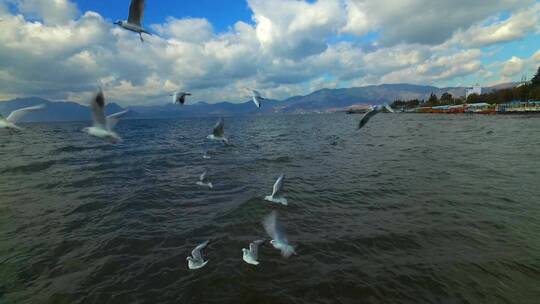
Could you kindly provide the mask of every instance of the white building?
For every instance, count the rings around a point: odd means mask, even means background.
[[[481,95],[482,93],[482,87],[478,84],[477,84],[472,87],[467,89],[466,92],[466,98],[471,95],[474,94]]]

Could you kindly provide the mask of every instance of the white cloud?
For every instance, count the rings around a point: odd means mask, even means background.
[[[32,18],[38,18],[49,24],[64,24],[75,18],[78,13],[76,5],[67,0],[16,0],[18,1],[8,0],[8,2],[13,2],[21,13]]]
[[[256,23],[256,32],[263,51],[276,56],[290,58],[299,58],[323,52],[327,47],[327,39],[344,25],[342,4],[340,0],[320,0],[313,3],[294,0],[276,0],[272,1],[262,0],[247,0],[254,14],[253,18]]]
[[[449,41],[449,43],[457,43],[469,47],[476,47],[490,45],[502,42],[517,40],[524,37],[535,30],[538,25],[540,17],[540,3],[525,10],[520,11],[514,14],[509,18],[503,21],[498,20],[492,24],[486,26],[482,24],[476,24],[466,30],[459,30]]]
[[[512,11],[530,6],[535,0],[506,0],[490,1],[488,5],[486,0],[456,0],[452,1],[436,0],[345,0],[351,9],[348,15],[349,19],[344,31],[356,34],[361,34],[371,31],[377,31],[381,36],[381,42],[386,45],[405,43],[439,44],[450,38],[455,31],[469,27],[479,21],[504,11]]]
[[[181,41],[190,42],[202,42],[210,40],[213,35],[213,30],[212,26],[208,20],[199,18],[193,18],[177,19],[173,17],[169,17],[164,25],[159,24],[153,25],[152,28],[162,36],[174,38]]]
[[[540,50],[538,50],[530,57],[526,58],[522,58],[514,56],[509,59],[501,64],[501,72],[504,81],[516,81],[520,80],[522,75],[527,75],[529,79],[536,73],[538,66],[540,66]]]

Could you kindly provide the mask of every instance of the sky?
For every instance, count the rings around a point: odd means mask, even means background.
[[[89,0],[0,0],[0,100],[31,96],[86,103],[99,85],[103,88],[108,99],[124,105],[160,104],[168,101],[170,92],[181,90],[192,92],[194,101],[218,102],[223,101],[239,102],[247,100],[246,88],[257,89],[269,98],[282,99],[296,95],[304,95],[319,89],[353,87],[386,83],[408,83],[439,86],[469,86],[476,83],[486,86],[520,80],[524,74],[530,79],[540,64],[540,2],[532,0],[493,0],[487,5],[485,0],[227,0],[169,1],[147,0],[143,24],[154,34],[141,43],[137,35],[115,26],[114,21],[127,19],[130,0],[101,1]]]

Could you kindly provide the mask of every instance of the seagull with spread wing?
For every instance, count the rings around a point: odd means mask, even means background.
[[[251,242],[249,245],[249,249],[244,248],[242,249],[243,255],[243,260],[247,263],[255,266],[259,264],[258,259],[258,248],[263,242],[264,244],[264,240],[256,240],[258,241]]]
[[[383,104],[385,105],[378,105],[370,108],[370,110],[364,114],[359,123],[358,129],[360,129],[367,124],[367,123],[372,117],[381,112],[385,109],[391,113],[394,113],[394,110],[387,104]]]
[[[105,98],[102,89],[100,88],[91,101],[91,108],[93,119],[93,126],[85,128],[82,130],[92,136],[107,140],[112,143],[117,143],[121,141],[121,139],[113,130],[116,125],[122,116],[129,112],[129,110],[122,111],[105,117]]]
[[[277,214],[274,210],[272,213],[265,218],[263,222],[263,226],[268,235],[272,238],[270,242],[273,246],[275,248],[281,251],[282,256],[286,258],[290,257],[291,255],[296,254],[295,249],[292,245],[290,245],[286,236],[283,228],[277,220]]]
[[[142,27],[142,23],[144,14],[145,4],[145,0],[131,0],[129,11],[129,16],[127,21],[123,20],[119,20],[114,23],[125,29],[139,34],[141,42],[145,42],[142,36],[142,32],[143,33],[150,35],[152,34]]]
[[[199,181],[195,184],[197,185],[207,187],[210,189],[213,189],[213,185],[211,181],[210,183],[207,177],[207,171],[204,171],[200,176]]]
[[[21,130],[23,129],[15,124],[24,116],[33,111],[35,111],[40,110],[45,108],[45,105],[41,105],[35,106],[18,109],[10,113],[10,115],[6,118],[4,118],[1,114],[0,117],[0,128],[4,128],[17,130]]]
[[[256,90],[251,90],[251,97],[253,101],[258,108],[261,108],[262,104],[263,101],[267,99],[263,97],[262,97],[260,93]]]
[[[208,240],[207,240],[194,248],[191,253],[192,256],[188,256],[186,259],[188,262],[188,268],[192,270],[200,269],[201,268],[205,266],[208,262],[208,260],[204,261],[202,254],[202,250],[206,247],[209,242]]]
[[[187,98],[187,96],[191,96],[192,95],[191,93],[183,92],[175,92],[175,93],[171,95],[169,95],[173,97],[173,104],[177,104],[184,105],[185,102]]]
[[[221,118],[220,118],[214,127],[213,132],[213,133],[207,136],[208,139],[213,140],[221,141],[226,144],[228,143],[228,139],[224,137],[224,120]]]
[[[288,205],[288,202],[286,198],[282,196],[283,186],[284,180],[284,176],[282,173],[276,181],[273,187],[273,191],[271,195],[265,197],[265,200],[276,203],[279,203],[283,205]]]

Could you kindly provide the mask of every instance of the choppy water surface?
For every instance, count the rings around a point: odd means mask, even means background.
[[[30,124],[24,133],[13,135],[1,129],[0,160],[0,303],[537,303],[540,298],[540,117],[510,116],[378,115],[360,132],[355,130],[359,116],[329,115],[247,117],[226,118],[226,127],[232,146],[208,143],[206,139],[216,119],[122,121],[117,128],[125,143],[109,146],[79,131],[86,124]],[[256,268],[242,262],[241,251],[251,241],[266,236],[260,221],[276,209],[299,255],[284,260],[268,243],[260,248],[260,265]],[[196,244],[207,239],[211,240],[206,252],[210,264],[198,271],[188,271],[185,258]],[[264,201],[279,173],[285,173],[289,207],[271,205]],[[215,187],[212,191],[194,185],[205,168]],[[205,148],[211,149],[212,159],[204,161],[202,154]]]

